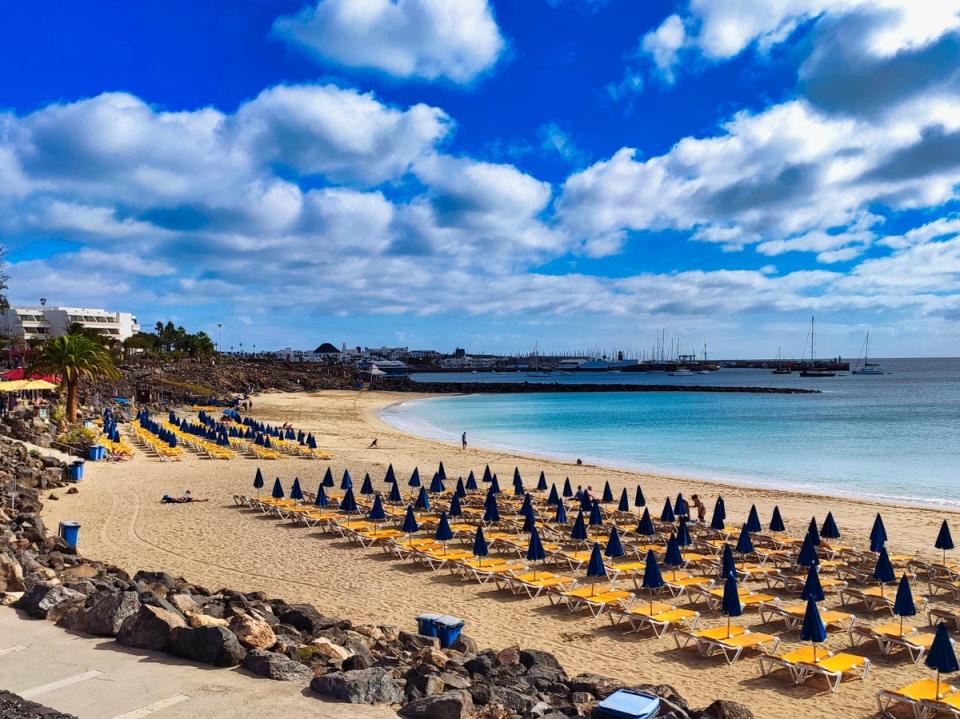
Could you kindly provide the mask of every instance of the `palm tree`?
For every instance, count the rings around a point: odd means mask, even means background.
[[[33,358],[25,374],[29,376],[34,373],[57,375],[65,385],[67,393],[67,421],[73,423],[77,418],[79,383],[84,379],[94,379],[100,377],[118,379],[120,374],[115,365],[111,353],[100,343],[83,335],[67,335],[47,340]]]

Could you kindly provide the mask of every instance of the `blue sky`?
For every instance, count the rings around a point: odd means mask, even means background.
[[[960,150],[960,0],[932,4],[893,0],[798,0],[794,2],[565,0],[284,0],[78,4],[41,1],[4,6],[0,34],[0,240],[9,250],[12,301],[132,309],[145,325],[166,318],[213,333],[221,322],[224,347],[311,347],[323,341],[496,351],[648,349],[662,330],[689,349],[707,343],[716,357],[799,355],[811,313],[818,317],[822,354],[856,354],[869,328],[875,355],[955,355],[960,332],[960,218],[956,199]]]

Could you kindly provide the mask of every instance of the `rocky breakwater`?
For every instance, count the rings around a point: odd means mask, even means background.
[[[655,384],[617,384],[542,382],[519,381],[515,382],[457,382],[437,381],[421,382],[406,378],[381,378],[370,386],[371,390],[398,392],[434,393],[449,394],[479,394],[490,393],[503,394],[526,393],[641,392],[678,392],[772,394],[807,394],[820,393],[819,390],[802,388],[705,385]]]
[[[616,690],[628,686],[658,694],[663,700],[663,719],[747,719],[753,716],[747,708],[727,702],[716,702],[705,708],[694,708],[670,686],[629,682],[592,674],[570,676],[551,653],[513,646],[499,651],[479,648],[474,640],[463,634],[450,648],[441,649],[436,639],[388,625],[361,624],[327,614],[311,604],[292,604],[259,592],[245,593],[229,589],[212,590],[162,572],[138,572],[131,575],[119,568],[81,557],[58,537],[46,535],[40,516],[39,488],[27,488],[17,494],[12,508],[6,484],[0,496],[0,564],[0,603],[16,607],[30,617],[51,621],[68,630],[110,638],[127,647],[169,653],[199,663],[220,667],[241,667],[252,674],[309,688],[323,698],[354,703],[389,705],[406,719],[465,719],[470,716],[497,719],[560,719],[589,716],[598,702]],[[19,473],[25,465],[38,472],[47,460],[37,460],[4,442],[0,446],[0,472]]]

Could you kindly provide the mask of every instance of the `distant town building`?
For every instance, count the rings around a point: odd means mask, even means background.
[[[85,329],[95,330],[105,337],[122,341],[139,332],[140,328],[136,317],[129,313],[90,308],[39,306],[41,307],[11,307],[2,316],[2,331],[5,336],[33,340],[67,335],[72,325],[79,324]]]

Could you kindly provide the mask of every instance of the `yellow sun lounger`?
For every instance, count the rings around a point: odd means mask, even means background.
[[[566,605],[572,612],[585,608],[589,610],[592,616],[599,617],[605,609],[616,603],[632,599],[634,595],[630,592],[619,590],[610,590],[588,594],[569,596],[573,593],[565,593]]]
[[[467,565],[461,562],[460,567],[460,574],[465,578],[470,579],[474,579],[482,584],[484,584],[497,577],[516,572],[522,572],[527,569],[526,565],[519,563],[486,564],[478,565]]]
[[[925,703],[934,702],[942,702],[945,698],[955,696],[957,691],[955,687],[944,681],[939,681],[939,695],[937,691],[937,682],[930,678],[925,678],[896,690],[880,690],[877,695],[878,708],[881,716],[896,719],[896,715],[890,710],[896,706],[904,706],[909,707],[915,716],[924,716],[923,709]]]
[[[778,605],[780,600],[775,596],[767,594],[757,593],[746,589],[740,588],[738,591],[740,602],[744,608],[752,606],[769,605]],[[713,610],[718,610],[722,604],[724,592],[722,587],[713,588],[705,587],[697,587],[693,596],[698,596],[706,601],[707,605]]]
[[[672,573],[666,571],[663,575],[665,586],[674,599],[679,598],[692,590],[714,587],[715,579],[703,576],[691,576],[683,572]],[[636,584],[637,577],[633,577]]]
[[[533,572],[505,576],[496,578],[498,588],[505,588],[516,594],[525,593],[531,598],[536,598],[543,592],[549,589],[561,589],[573,587],[576,580],[571,577],[558,575],[551,572],[541,570]]]
[[[655,602],[651,611],[650,602],[637,604],[624,610],[611,608],[609,612],[612,624],[626,622],[630,625],[631,631],[640,632],[646,628],[650,628],[657,638],[663,638],[668,630],[672,627],[680,627],[688,631],[694,631],[699,623],[700,613],[695,611]],[[618,618],[614,619],[615,612]]]
[[[787,670],[794,684],[796,683],[800,663],[807,662],[821,661],[833,656],[833,652],[824,647],[815,647],[807,645],[781,655],[762,653],[759,658],[761,676],[768,676],[778,669],[782,668]]]
[[[886,609],[892,612],[896,596],[896,590],[890,588],[872,587],[865,589],[858,589],[847,587],[840,594],[842,604],[846,605],[862,601],[867,611],[871,612]],[[928,603],[927,598],[914,596],[914,602],[920,612],[925,611]]]
[[[780,637],[762,632],[752,632],[748,630],[735,636],[728,636],[724,627],[719,637],[703,636],[695,637],[696,645],[702,656],[709,657],[721,653],[728,664],[732,664],[739,659],[745,649],[758,649],[765,653],[773,653],[779,645]]]
[[[674,630],[673,635],[678,648],[683,648],[689,645],[690,642],[702,638],[712,639],[738,636],[747,632],[744,627],[737,625],[710,628],[692,631],[681,629]]]
[[[922,709],[925,713],[924,716],[932,716],[938,714],[946,714],[953,719],[960,719],[960,692],[944,696],[941,700],[924,700],[920,702]]]
[[[875,640],[881,652],[885,655],[889,655],[898,649],[905,649],[914,663],[919,663],[932,644],[935,635],[931,632],[918,633],[916,628],[908,626],[901,627],[898,623],[889,623],[876,626],[855,624],[849,629],[851,643],[855,646],[866,640]]]
[[[761,602],[758,606],[761,619],[765,624],[783,618],[787,631],[796,631],[802,626],[807,604],[802,602],[780,607],[777,603]],[[855,621],[854,614],[827,609],[820,612],[821,619],[826,627],[833,627],[848,630],[852,627]]]
[[[796,679],[798,685],[813,676],[824,676],[832,693],[837,692],[843,677],[851,674],[861,679],[865,678],[869,670],[871,663],[868,658],[857,655],[841,652],[821,661],[814,662],[801,662],[798,667]]]

